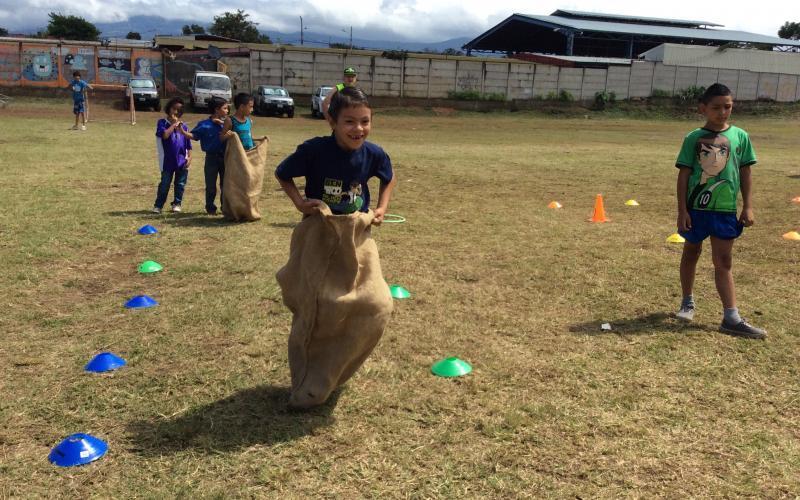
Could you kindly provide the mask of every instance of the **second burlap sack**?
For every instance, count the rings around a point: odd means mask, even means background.
[[[227,142],[224,161],[225,167],[222,190],[223,196],[222,211],[226,219],[234,221],[252,221],[259,220],[261,216],[258,206],[258,201],[262,190],[269,140],[268,138],[254,139],[255,148],[249,150],[245,150],[238,135],[234,134]]]
[[[319,213],[305,218],[294,230],[291,241],[289,260],[277,273],[277,279],[282,291],[284,302],[293,314],[288,353],[292,386],[290,406],[305,408],[324,403],[333,391],[349,379],[362,364],[379,341],[389,320],[393,307],[390,291],[383,277],[376,243],[371,236],[372,212],[346,215],[333,215],[328,207],[323,205]]]

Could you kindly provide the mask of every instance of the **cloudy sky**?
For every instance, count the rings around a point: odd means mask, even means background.
[[[438,41],[462,36],[475,37],[513,13],[546,15],[559,8],[620,14],[700,20],[723,24],[727,28],[776,36],[777,30],[786,21],[800,21],[800,2],[795,0],[725,1],[674,0],[666,2],[647,2],[639,0],[576,1],[484,0],[364,0],[349,2],[336,1],[278,0],[263,1],[231,0],[224,2],[205,0],[0,0],[0,26],[11,30],[47,26],[47,12],[54,11],[83,17],[93,22],[125,21],[130,15],[159,15],[166,18],[195,20],[200,24],[209,24],[214,15],[238,9],[245,10],[263,31],[299,32],[299,16],[303,16],[304,24],[317,33],[336,35],[352,26],[354,38],[365,39],[389,38],[408,41]],[[695,10],[702,5],[702,11]]]

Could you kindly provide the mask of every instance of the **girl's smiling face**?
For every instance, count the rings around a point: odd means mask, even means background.
[[[371,117],[372,111],[368,106],[361,105],[347,107],[341,110],[334,122],[331,117],[331,124],[337,144],[343,149],[347,151],[355,151],[363,145],[369,135],[371,127]]]

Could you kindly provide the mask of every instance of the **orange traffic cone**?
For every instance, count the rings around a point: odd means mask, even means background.
[[[589,222],[601,223],[611,221],[606,217],[602,195],[603,194],[597,194],[593,214]]]
[[[559,202],[555,201],[551,201],[548,205],[547,207],[551,209],[558,209],[562,208],[562,206]]]
[[[793,198],[792,199],[791,201],[794,203],[796,203],[800,204],[800,196],[798,196]]]

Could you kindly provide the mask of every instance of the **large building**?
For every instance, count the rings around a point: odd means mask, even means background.
[[[800,40],[792,40],[746,32],[720,29],[721,25],[705,21],[650,18],[574,11],[561,9],[548,16],[514,14],[463,46],[469,53],[476,51],[509,53],[507,54],[528,53],[634,59],[639,55],[664,43],[715,46],[752,47],[771,49],[792,48],[800,47]]]

